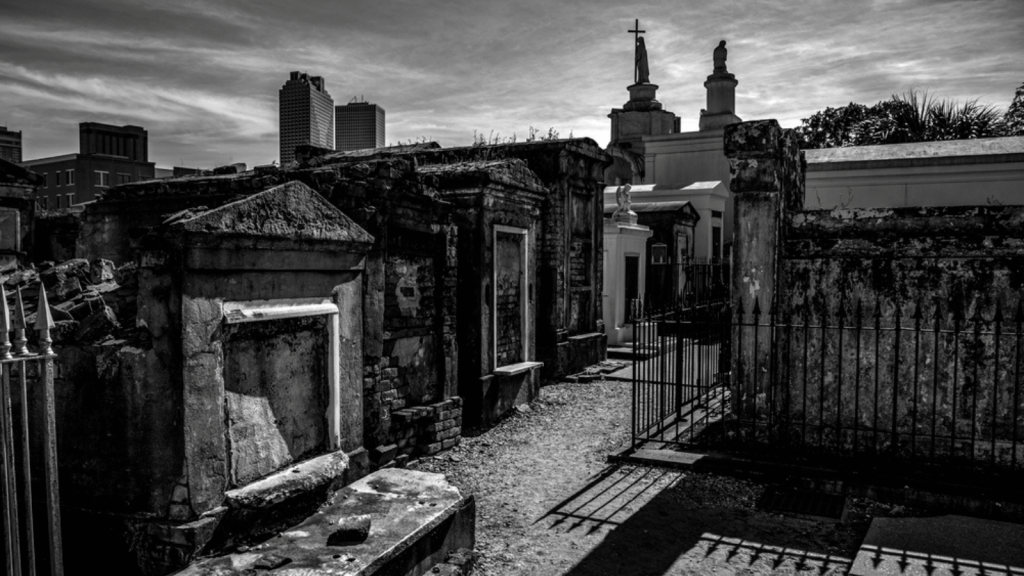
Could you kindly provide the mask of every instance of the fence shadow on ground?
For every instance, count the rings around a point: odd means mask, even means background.
[[[753,509],[752,503],[729,502],[728,484],[722,495],[723,504],[696,501],[687,495],[687,477],[692,473],[621,465],[607,468],[581,489],[556,505],[536,521],[548,523],[548,529],[570,532],[580,530],[580,534],[590,536],[604,531],[604,538],[588,555],[565,573],[574,576],[609,574],[669,574],[743,571],[758,574],[780,572],[808,574],[845,573],[850,567],[853,550],[844,551],[848,556],[836,556],[831,549],[835,547],[818,533],[827,532],[817,522],[780,517]],[[698,482],[718,482],[715,478],[706,477]]]

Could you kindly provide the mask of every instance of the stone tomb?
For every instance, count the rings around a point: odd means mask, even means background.
[[[538,360],[544,362],[543,373],[545,378],[554,379],[577,372],[605,358],[606,341],[604,326],[602,290],[603,208],[601,197],[605,169],[612,161],[590,138],[522,142],[502,145],[443,148],[426,145],[340,153],[315,159],[316,165],[338,162],[365,162],[369,159],[411,157],[421,166],[519,159],[536,175],[546,192],[546,198],[541,205],[538,250],[537,329],[535,333]]]
[[[700,215],[689,200],[662,202],[632,202],[631,209],[636,214],[635,222],[651,231],[641,256],[646,273],[644,289],[639,292],[646,304],[658,307],[677,304],[687,288],[686,265],[694,261],[695,253],[695,229],[700,219]],[[615,208],[611,205],[605,205],[606,216],[613,216]],[[606,245],[608,240],[606,232]]]
[[[101,467],[82,467],[92,460],[87,444],[64,443],[61,462],[73,479],[66,503],[80,509],[125,515],[144,544],[135,547],[139,565],[149,574],[179,565],[204,546],[216,529],[251,530],[260,525],[259,512],[239,507],[273,505],[292,496],[326,495],[327,487],[343,480],[349,453],[363,447],[362,380],[362,289],[364,256],[374,238],[304,184],[293,181],[209,211],[186,212],[139,240],[138,325],[148,327],[151,343],[124,345],[110,369],[131,381],[120,385],[131,391],[111,415],[76,414],[73,404],[63,406],[63,419],[92,419],[91,433],[105,444],[103,451],[124,453],[129,459],[120,464],[105,458]],[[312,457],[320,457],[287,477],[300,487],[265,499],[258,494],[281,484],[267,481],[267,476]],[[91,383],[77,380],[70,385],[88,387]],[[87,478],[86,473],[103,474],[102,478]]]
[[[604,221],[604,241],[605,245],[604,264],[604,322],[609,346],[621,346],[633,339],[632,309],[635,300],[645,295],[647,268],[647,242],[652,233],[649,227],[637,224],[637,215],[626,202],[621,207],[617,206]]]
[[[537,272],[540,209],[546,193],[542,183],[522,160],[481,161],[423,166],[418,170],[427,185],[436,187],[444,198],[454,205],[453,217],[458,230],[458,292],[459,395],[463,400],[463,415],[466,425],[490,425],[516,405],[534,400],[539,391],[541,362],[536,362]]]

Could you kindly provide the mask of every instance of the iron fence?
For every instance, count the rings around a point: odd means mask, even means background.
[[[1011,315],[998,303],[986,306],[976,302],[965,308],[940,301],[905,303],[839,303],[837,308],[827,310],[806,305],[778,313],[774,308],[764,313],[757,300],[749,311],[737,310],[732,322],[733,340],[737,350],[730,407],[715,441],[746,449],[778,449],[818,458],[864,456],[880,463],[910,467],[923,464],[1016,474],[1024,472],[1024,411],[1021,380],[1024,310],[1019,302]]]
[[[20,288],[15,293],[13,315],[8,305],[6,292],[0,286],[0,465],[0,507],[4,541],[2,549],[5,574],[12,576],[43,574],[60,575],[63,571],[56,448],[54,398],[54,354],[51,348],[50,329],[54,327],[44,288],[40,285],[36,318],[33,327],[38,333],[38,350],[32,353],[27,346],[28,329]]]
[[[1020,302],[1008,312],[1001,303],[956,306],[943,301],[888,303],[840,302],[830,310],[798,303],[787,310],[763,310],[757,300],[751,309],[732,311],[721,303],[663,310],[639,310],[634,325],[632,432],[634,448],[651,441],[670,445],[745,451],[787,459],[812,459],[841,466],[897,468],[913,472],[962,471],[983,482],[1024,478],[1024,307]]]

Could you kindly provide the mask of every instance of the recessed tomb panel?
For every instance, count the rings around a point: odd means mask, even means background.
[[[524,303],[525,249],[526,235],[519,231],[508,231],[496,230],[495,235],[495,281],[496,346],[496,367],[518,363],[525,360],[523,353]]]
[[[327,411],[329,399],[328,348],[329,342],[328,317],[322,315],[224,325],[224,375],[227,431],[230,459],[230,483],[234,486],[244,485],[292,463],[328,450]]]

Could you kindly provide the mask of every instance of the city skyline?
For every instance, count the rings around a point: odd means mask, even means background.
[[[387,143],[428,138],[446,146],[471,144],[474,134],[526,137],[530,127],[593,138],[602,147],[609,141],[609,111],[624,104],[632,77],[632,23],[638,17],[646,38],[652,82],[659,85],[658,99],[681,118],[682,130],[696,130],[713,49],[721,38],[729,41],[729,70],[738,77],[736,112],[742,119],[775,118],[788,128],[819,109],[855,102],[868,104],[911,89],[927,90],[938,98],[973,99],[1005,109],[1024,77],[1024,6],[1013,0],[955,2],[862,1],[822,6],[781,0],[753,5],[723,1],[711,7],[652,2],[624,6],[611,2],[554,6],[526,0],[498,5],[355,2],[342,10],[329,3],[307,3],[298,11],[283,4],[192,3],[182,7],[145,3],[65,2],[60,7],[17,4],[7,8],[0,29],[0,123],[23,133],[23,158],[31,159],[74,151],[78,122],[144,125],[151,135],[151,158],[161,165],[209,166],[231,162],[266,164],[277,158],[278,90],[291,69],[325,77],[339,103],[359,94],[389,110]]]

